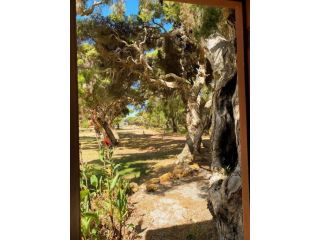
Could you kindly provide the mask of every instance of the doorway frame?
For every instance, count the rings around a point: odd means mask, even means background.
[[[244,240],[250,240],[250,181],[249,177],[250,169],[250,162],[249,157],[250,143],[249,139],[250,133],[249,125],[250,95],[250,48],[249,44],[250,34],[250,0],[170,0],[173,1],[194,4],[230,8],[235,10],[236,18],[237,55],[237,63],[239,95],[240,123],[240,134],[242,189],[243,222],[244,226]],[[76,24],[76,0],[71,0],[70,3],[70,240],[80,240],[80,178],[79,142],[78,101],[77,66],[77,47]]]

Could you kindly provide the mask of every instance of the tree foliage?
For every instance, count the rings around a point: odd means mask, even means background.
[[[77,25],[79,45],[89,43],[95,50],[99,59],[96,66],[99,71],[101,84],[108,98],[108,102],[114,104],[107,106],[103,112],[103,118],[113,119],[123,113],[122,109],[130,103],[134,105],[149,99],[149,103],[154,102],[161,103],[161,112],[156,108],[146,114],[152,124],[158,119],[157,125],[161,125],[161,117],[168,127],[170,118],[172,123],[172,128],[177,129],[176,119],[180,119],[181,111],[175,111],[174,97],[179,96],[179,107],[184,108],[185,122],[188,132],[187,138],[188,154],[200,148],[201,137],[203,132],[208,126],[211,116],[209,110],[216,79],[223,75],[224,70],[215,67],[212,54],[208,48],[208,39],[219,32],[230,33],[229,22],[233,22],[231,13],[222,9],[191,5],[182,3],[164,2],[153,0],[141,0],[138,15],[124,16],[125,2],[121,0],[103,2],[110,5],[113,11],[110,15],[104,16],[97,11],[85,18],[79,19]],[[99,102],[99,108],[105,105],[106,99]],[[156,101],[150,97],[155,95],[161,99]],[[85,8],[91,9],[94,4]],[[158,112],[157,118],[152,117]],[[173,27],[168,29],[168,23]],[[222,46],[227,42],[222,40]],[[228,38],[232,39],[233,33]],[[221,20],[227,23],[222,24]],[[99,93],[99,88],[95,91]]]
[[[145,111],[141,111],[137,116],[128,118],[129,124],[142,125],[153,128],[162,128],[171,129],[173,132],[182,131],[185,129],[185,106],[181,99],[179,95],[173,94],[167,97],[169,98],[159,97],[150,97],[146,103]]]

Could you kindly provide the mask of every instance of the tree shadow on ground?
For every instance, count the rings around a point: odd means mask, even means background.
[[[164,228],[157,229],[147,230],[146,235],[146,240],[207,240],[216,239],[216,232],[212,219],[207,221],[200,222],[194,223],[181,225]]]
[[[190,183],[195,182],[197,186],[196,187],[200,190],[200,194],[199,192],[198,197],[205,199],[207,198],[208,192],[208,180],[203,178],[203,176],[191,176],[180,179],[176,179],[171,182],[168,184],[160,184],[158,189],[152,192],[145,192],[148,194],[152,195],[156,195],[165,196],[165,193],[168,191],[173,191],[179,187],[180,186],[185,185]]]
[[[135,149],[137,148],[143,150],[153,148],[151,149],[158,150],[163,150],[174,147],[177,148],[182,148],[184,146],[185,140],[183,137],[174,137],[166,135],[161,136],[161,135],[146,134],[126,133],[119,133],[120,139],[120,147],[124,147],[130,149]]]
[[[96,137],[90,136],[80,136],[79,140],[80,144],[80,149],[83,150],[94,150],[98,149],[98,145]]]
[[[122,163],[127,163],[139,160],[145,161],[148,160],[161,160],[171,158],[177,155],[180,151],[180,149],[169,148],[165,151],[160,151],[162,150],[149,152],[138,153],[118,154],[113,159]]]
[[[139,184],[143,183],[145,178],[149,175],[149,173],[153,168],[154,163],[143,162],[139,162],[135,161],[136,162],[131,162],[124,164],[119,168],[119,172],[124,178],[138,183]],[[88,165],[95,166],[99,168],[103,168],[103,163],[99,160],[93,160],[88,163]],[[120,161],[115,160],[116,164]]]
[[[156,160],[162,160],[166,159],[173,158],[180,152],[180,149],[167,149],[167,151],[160,151],[140,153],[134,153],[122,155],[119,155],[113,158],[114,162],[123,164],[119,170],[121,174],[126,176],[127,178],[140,184],[154,177],[158,177],[161,174],[172,169],[171,165],[155,169],[154,166],[157,162]],[[89,165],[97,165],[101,167],[103,166],[103,163],[98,159],[88,162]]]
[[[120,143],[112,159],[117,163],[121,163],[122,167],[120,170],[121,174],[125,175],[129,180],[134,181],[140,184],[152,178],[159,177],[163,174],[171,171],[175,168],[174,159],[182,150],[185,143],[185,137],[177,134],[172,134],[168,133],[164,134],[142,134],[144,130],[139,130],[138,133],[125,130],[127,132],[119,132],[120,139]],[[80,136],[81,150],[87,151],[88,150],[98,150],[98,145],[96,141],[96,137],[86,135],[84,136]],[[208,170],[210,169],[210,151],[206,148],[202,148],[201,155],[196,157],[195,162],[199,164],[200,168]],[[101,168],[103,164],[99,159],[95,159],[97,155],[92,157],[95,160],[88,161],[88,164],[96,165]],[[170,160],[165,163],[165,166],[160,166],[154,167],[154,165],[161,162],[161,160]],[[203,141],[207,146],[208,139],[204,139]]]

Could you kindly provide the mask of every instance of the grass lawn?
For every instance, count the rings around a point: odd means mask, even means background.
[[[164,171],[166,167],[174,162],[176,156],[182,149],[185,140],[184,136],[176,134],[164,134],[150,130],[136,128],[123,129],[118,131],[121,141],[120,145],[114,150],[113,160],[122,164],[119,172],[126,178],[140,183],[147,178],[150,178],[157,173]],[[98,144],[93,129],[88,128],[86,129],[80,129],[80,139],[81,159],[89,165],[98,175],[103,172],[103,164],[99,159]]]

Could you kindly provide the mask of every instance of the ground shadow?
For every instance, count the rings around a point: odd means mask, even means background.
[[[162,150],[150,152],[136,153],[130,153],[122,155],[120,154],[114,157],[114,161],[115,160],[122,163],[128,163],[133,161],[142,160],[142,161],[149,160],[159,160],[166,159],[172,157],[173,157],[178,154],[180,149],[168,149],[165,151],[160,151]]]
[[[156,177],[173,169],[173,166],[171,165],[155,169],[152,167],[156,164],[156,160],[162,160],[166,159],[171,158],[178,154],[180,150],[178,149],[169,149],[166,151],[160,151],[140,153],[132,153],[124,155],[118,155],[115,157],[113,159],[115,163],[121,163],[121,166],[119,170],[121,174],[126,175],[127,178],[140,184],[152,178]],[[103,163],[98,159],[88,162],[89,165],[96,165],[102,167]]]
[[[188,224],[157,229],[147,230],[146,235],[146,240],[211,240],[213,239],[216,240],[216,231],[214,227],[213,221],[209,220],[210,221],[206,221]]]
[[[159,186],[157,190],[150,192],[145,192],[148,194],[152,195],[156,195],[165,196],[165,194],[167,191],[171,191],[182,185],[185,185],[196,181],[197,187],[200,191],[200,194],[199,192],[198,197],[205,199],[207,199],[208,191],[208,184],[206,179],[205,179],[201,176],[190,176],[180,179],[176,179],[171,182],[169,183],[171,184],[159,184]]]
[[[138,148],[142,150],[148,149],[150,148],[158,150],[164,150],[170,148],[177,147],[182,149],[184,145],[185,141],[184,137],[178,137],[172,136],[167,134],[163,135],[143,134],[140,134],[128,132],[126,133],[119,133],[120,139],[120,146],[125,148],[132,149]]]
[[[170,133],[160,134],[162,133],[151,134],[143,133],[144,130],[136,129],[131,130],[127,129],[123,129],[125,132],[118,131],[120,138],[120,143],[113,157],[114,162],[123,164],[120,171],[126,178],[139,184],[148,181],[149,179],[159,177],[163,174],[172,171],[174,167],[174,159],[183,149],[185,142],[185,137],[180,135]],[[81,150],[85,151],[89,151],[93,154],[91,150],[98,150],[97,138],[93,136],[80,136]],[[210,161],[207,160],[210,158],[210,153],[208,148],[202,148],[200,155],[196,157],[195,162],[199,164],[200,168],[208,170],[210,169]],[[95,165],[99,167],[103,167],[103,163],[95,155],[92,160],[88,161],[89,165]],[[154,167],[155,163],[172,158],[172,164],[166,162],[166,166]],[[206,143],[210,140],[204,138],[203,142]],[[126,149],[133,149],[133,151],[126,151]]]

